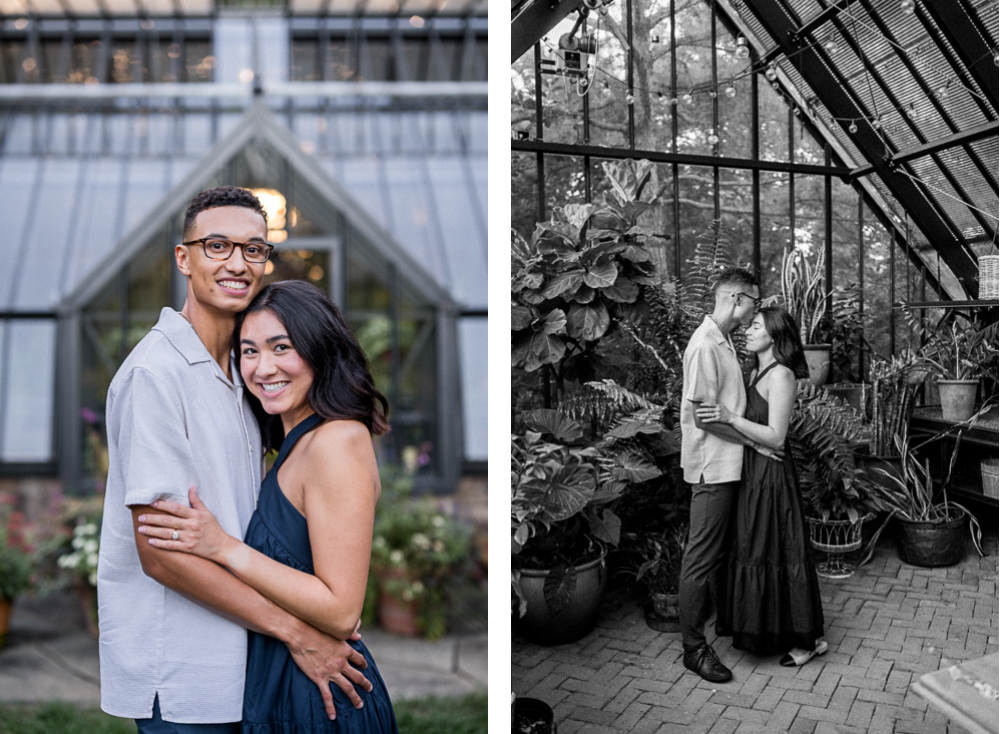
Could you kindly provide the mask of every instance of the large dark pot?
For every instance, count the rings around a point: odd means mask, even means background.
[[[527,639],[541,645],[556,645],[569,643],[582,637],[590,631],[595,623],[602,602],[604,588],[608,577],[604,553],[598,559],[576,566],[576,582],[568,604],[556,615],[550,614],[545,601],[543,588],[550,570],[521,569],[520,582],[522,594],[527,604],[527,614],[514,622],[516,631]]]
[[[925,567],[953,566],[964,558],[967,520],[963,513],[953,519],[941,522],[913,522],[896,517],[898,555],[905,563]]]
[[[554,720],[553,710],[544,702],[535,698],[516,697],[513,706],[512,734],[555,734],[556,730]]]

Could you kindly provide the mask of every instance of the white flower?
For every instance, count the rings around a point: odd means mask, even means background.
[[[417,533],[412,536],[411,541],[412,544],[419,549],[424,549],[429,548],[430,542],[426,535],[421,533]]]
[[[90,568],[96,568],[98,561],[98,553],[91,553],[87,558],[87,563]]]
[[[389,555],[390,562],[394,564],[401,564],[404,559],[404,555],[402,551],[397,549],[392,551]]]
[[[409,589],[405,589],[401,592],[401,596],[403,600],[408,602],[413,600],[414,596],[413,592]]]
[[[75,549],[79,549],[83,546],[86,541],[83,537],[75,537],[72,542],[72,547]]]
[[[446,519],[441,515],[435,515],[432,519],[432,523],[434,527],[439,528],[443,527],[446,523]]]
[[[413,583],[412,587],[413,593],[418,594],[422,593],[424,590],[424,586],[421,581],[418,580]]]
[[[373,541],[373,547],[378,548],[384,548],[387,544],[386,539],[382,536],[376,536]]]
[[[90,554],[95,554],[99,549],[99,544],[97,540],[90,539],[85,542],[83,548],[84,552]]]
[[[70,568],[75,568],[79,557],[75,554],[68,554],[60,557],[57,562],[60,567],[69,569]]]
[[[97,580],[97,575],[96,570],[89,574],[88,579],[90,586],[96,586]]]

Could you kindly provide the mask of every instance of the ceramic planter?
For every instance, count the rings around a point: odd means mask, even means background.
[[[817,344],[815,345],[804,345],[804,352],[809,371],[809,379],[817,387],[825,384],[829,374],[831,355],[831,344]]]
[[[964,556],[967,519],[963,513],[956,518],[941,522],[913,522],[897,517],[895,521],[897,530],[897,548],[900,559],[909,564],[925,567],[936,567],[951,566],[960,562]]]
[[[945,420],[959,422],[969,419],[975,413],[975,401],[978,385],[978,380],[946,380],[940,379],[937,381],[942,407],[942,418]]]
[[[544,585],[550,570],[522,569],[520,573],[521,592],[528,605],[525,616],[515,621],[515,629],[525,638],[539,645],[556,645],[569,643],[586,635],[594,626],[603,598],[603,592],[608,577],[604,553],[599,558],[576,566],[576,582],[568,604],[556,615],[551,614],[546,604],[544,596]]]
[[[555,726],[552,708],[542,701],[537,699],[524,697],[516,697],[513,704],[512,734],[555,734]]]

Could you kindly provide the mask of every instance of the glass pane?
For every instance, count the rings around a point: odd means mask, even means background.
[[[447,37],[439,39],[436,50],[432,55],[429,72],[429,81],[455,81],[460,80],[464,47],[464,39],[457,37],[453,38]]]
[[[538,220],[538,164],[534,153],[512,153],[510,159],[510,226],[524,238],[529,240],[535,229],[535,224]]]
[[[0,230],[10,242],[21,242],[25,235],[24,230],[28,214],[31,210],[32,195],[35,189],[34,185],[40,166],[37,160],[20,158],[6,158],[0,166],[0,201],[5,202],[0,208]],[[11,267],[14,263],[8,263],[8,267],[0,268],[0,304],[7,306],[11,302],[17,268]]]
[[[710,230],[714,215],[712,204],[714,197],[714,187],[713,170],[709,168],[681,165],[679,170],[680,228],[680,245],[681,249],[682,275],[686,275],[687,263],[692,259],[696,246]]]
[[[0,45],[0,83],[7,84],[17,83],[17,78],[24,52],[25,46],[24,42],[19,40],[5,40]]]
[[[71,83],[96,83],[98,80],[96,76],[97,60],[103,43],[98,39],[80,40],[73,44],[69,73],[66,80]]]
[[[865,336],[875,353],[887,358],[891,355],[889,333],[892,294],[890,278],[890,249],[892,245],[891,235],[874,217],[866,218],[864,229],[864,309],[869,318],[865,325]]]
[[[780,294],[782,254],[791,244],[790,205],[789,194],[789,173],[760,172],[761,225],[761,293],[766,296]]]
[[[330,294],[330,261],[329,252],[325,250],[289,249],[284,247],[273,251],[265,267],[264,285],[283,280],[302,280],[314,284],[325,293]]]
[[[789,161],[789,113],[788,108],[782,97],[776,93],[765,79],[758,77],[759,125],[760,156],[761,160],[780,161]]]
[[[109,68],[109,81],[116,83],[129,83],[142,81],[141,76],[136,77],[139,60],[136,54],[135,41],[131,39],[117,39],[113,42]]]
[[[412,37],[402,39],[403,61],[408,79],[412,81],[424,81],[428,79],[430,62],[430,44],[428,38]]]
[[[124,208],[124,220],[122,224],[121,234],[125,235],[144,220],[158,203],[165,191],[166,181],[166,161],[146,158],[133,161],[129,168],[126,190],[126,202]]]
[[[318,81],[322,79],[319,63],[319,43],[317,39],[311,38],[292,38],[292,64],[291,77],[292,81]]]
[[[440,470],[440,459],[435,448],[437,387],[436,372],[436,326],[433,310],[401,297],[398,327],[399,361],[396,396],[388,392],[395,445],[403,464],[421,474],[433,474]]]
[[[676,34],[678,117],[678,153],[712,154],[712,147],[708,142],[708,135],[713,126],[713,100],[709,93],[713,83],[712,74],[711,13],[708,3],[693,3],[676,8]]]
[[[383,201],[382,190],[379,181],[379,159],[372,156],[344,160],[340,181],[356,201],[361,204],[376,221],[387,222],[386,215],[386,206],[387,202]]]
[[[736,244],[737,265],[753,265],[753,221],[752,212],[753,208],[752,175],[750,170],[722,168],[720,172],[720,195],[722,220],[726,231]]]
[[[81,311],[81,334],[80,397],[82,429],[81,434],[81,452],[83,467],[83,489],[103,486],[107,475],[105,410],[108,387],[123,358],[121,346],[122,322],[119,281],[116,277],[96,298]]]
[[[543,128],[542,137],[548,142],[571,143],[584,143],[582,122],[583,118],[583,99],[577,92],[576,82],[568,78],[545,73],[542,77],[542,114]],[[554,59],[557,53],[563,53],[542,44],[543,61]],[[527,58],[533,58],[533,52],[528,51]],[[619,123],[622,116],[619,111]]]
[[[174,267],[173,252],[165,232],[154,238],[159,244],[145,248],[128,265],[128,307],[129,327],[125,347],[128,352],[146,335],[159,319],[161,309],[170,304],[170,269]]]
[[[80,168],[80,159],[52,158],[45,163],[43,183],[37,193],[38,201],[31,209],[34,219],[28,237],[24,242],[25,254],[20,268],[14,303],[21,309],[50,309],[56,306],[61,296],[71,228],[74,224],[72,218],[76,214],[74,202]]]
[[[382,223],[393,232],[399,242],[406,242],[407,251],[440,283],[445,284],[449,280],[446,264],[433,231],[432,213],[428,194],[428,183],[417,162],[409,158],[392,158],[385,161],[385,171],[391,208],[392,219]]]
[[[40,44],[41,78],[44,83],[64,82],[64,78],[60,73],[60,54],[62,46],[62,39],[43,39]]]
[[[4,397],[5,413],[3,417],[3,445],[0,449],[0,460],[7,462],[43,462],[52,460],[52,429],[53,421],[56,324],[54,320],[14,320],[9,323],[8,343],[10,350],[6,356],[7,370],[6,388]]]
[[[544,160],[545,202],[556,202],[560,205],[571,203],[584,203],[586,194],[583,161],[579,158],[565,156],[545,155]],[[542,220],[551,219],[551,211],[545,211]]]
[[[343,81],[350,80],[356,77],[357,64],[356,55],[351,52],[351,47],[346,38],[332,38],[329,43],[326,58],[326,72],[325,79],[329,81]]]
[[[363,46],[363,55],[361,69],[361,75],[364,80],[371,81],[396,81],[394,56],[390,39],[386,38],[367,38]]]
[[[66,294],[73,292],[82,278],[90,274],[115,244],[115,231],[120,218],[118,212],[121,198],[119,194],[123,173],[123,167],[120,161],[108,158],[91,159],[86,171],[86,185],[82,187],[79,215],[71,234],[71,244],[69,261],[66,266]]]
[[[488,414],[487,406],[488,402],[487,318],[464,318],[458,322],[458,334],[461,370],[463,421],[466,460],[481,461],[487,460]]]
[[[216,59],[211,53],[211,43],[207,40],[198,40],[186,39],[183,49],[184,69],[184,76],[183,81],[190,82],[212,82],[212,71],[215,67]]]
[[[487,265],[487,248],[484,218],[476,216],[478,205],[473,201],[474,193],[470,188],[460,158],[432,158],[428,162],[434,201],[438,216],[447,264],[447,271],[451,277],[449,292],[453,298],[466,305],[486,306]]]

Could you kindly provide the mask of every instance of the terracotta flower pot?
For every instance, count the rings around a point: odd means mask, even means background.
[[[8,599],[4,597],[0,597],[0,649],[5,647],[9,630],[10,621],[13,604],[13,600]]]
[[[968,419],[975,413],[975,400],[978,387],[978,380],[943,380],[939,379],[937,383],[942,407],[942,419],[950,421],[963,421]]]
[[[405,636],[419,636],[421,632],[418,622],[415,602],[406,602],[398,600],[390,594],[380,594],[378,606],[378,613],[379,625],[385,630],[394,634]]]

